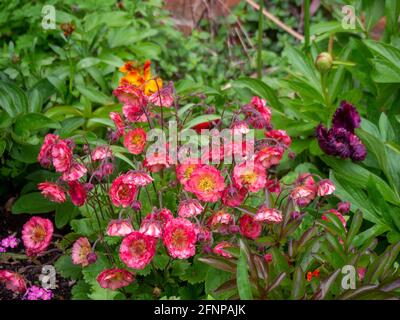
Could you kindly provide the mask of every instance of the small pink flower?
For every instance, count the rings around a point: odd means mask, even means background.
[[[264,255],[264,258],[265,262],[269,263],[272,262],[273,257],[272,254],[268,253]]]
[[[131,183],[135,185],[136,186],[145,186],[149,184],[153,181],[153,178],[147,173],[143,171],[136,170],[134,171],[132,170],[125,174],[123,181],[125,183]]]
[[[75,241],[72,248],[72,260],[73,264],[80,265],[84,267],[89,265],[90,263],[88,259],[89,254],[92,252],[91,246],[87,238],[85,237],[81,237]]]
[[[282,158],[283,154],[283,149],[280,147],[271,147],[269,146],[262,149],[257,153],[255,158],[255,162],[260,164],[261,165],[266,169],[268,169],[273,166],[279,164]]]
[[[116,129],[116,131],[119,137],[123,135],[124,135],[125,129],[125,124],[120,114],[116,112],[110,112],[109,116],[113,121],[115,125]]]
[[[342,213],[343,214],[348,213],[350,210],[350,202],[340,202],[338,205],[338,211]]]
[[[146,157],[143,163],[145,167],[146,168],[151,172],[158,172],[163,169],[165,168],[169,168],[170,166],[171,160],[168,154],[164,153],[156,152]]]
[[[258,222],[251,216],[247,214],[244,214],[239,220],[240,233],[246,237],[250,238],[251,239],[255,239],[259,237],[261,233],[262,229],[262,225]]]
[[[268,223],[279,223],[281,222],[283,218],[281,212],[278,210],[273,208],[269,208],[264,205],[262,205],[258,210],[255,216],[255,221],[259,221],[262,222],[264,221]]]
[[[143,108],[138,105],[133,105],[127,104],[123,106],[122,111],[127,120],[131,122],[147,122],[148,120]]]
[[[44,182],[39,184],[38,183],[38,188],[41,192],[43,196],[54,202],[58,203],[62,203],[66,201],[66,198],[64,189],[55,183],[48,182]]]
[[[69,190],[68,190],[71,200],[71,201],[74,205],[79,207],[84,205],[85,202],[87,197],[87,192],[84,186],[80,183],[76,181],[70,181],[69,183],[68,181]]]
[[[136,128],[127,132],[124,137],[124,145],[128,150],[131,153],[135,155],[141,154],[144,150],[146,143],[146,132],[141,128]]]
[[[19,241],[20,240],[16,238],[15,235],[11,235],[7,237],[3,239],[2,238],[1,245],[2,247],[7,248],[16,248],[18,245]]]
[[[318,196],[320,196],[320,197],[332,194],[335,190],[335,187],[332,181],[328,179],[324,179],[324,180],[319,181],[317,189]]]
[[[142,90],[132,85],[127,84],[123,84],[116,88],[113,92],[114,95],[118,98],[119,102],[125,105],[131,105],[143,108],[147,105],[147,100]]]
[[[235,121],[231,126],[231,130],[233,135],[237,135],[246,134],[250,132],[250,131],[249,127],[245,121]]]
[[[72,158],[73,156],[72,151],[68,145],[66,141],[60,140],[58,140],[53,146],[51,152],[51,153],[53,160],[53,164],[57,172],[63,172],[68,171],[72,163]]]
[[[194,199],[189,199],[187,200],[181,201],[178,207],[178,215],[183,218],[190,218],[198,215],[202,213],[204,207],[200,204],[198,200]]]
[[[157,239],[151,236],[149,236],[137,231],[134,231],[123,239],[120,248],[119,254],[122,261],[129,267],[136,269],[144,269],[150,262],[155,254],[156,248]]]
[[[173,105],[174,99],[173,95],[174,93],[174,88],[172,83],[171,81],[168,85],[161,89],[155,92],[149,97],[149,101],[155,105],[161,107],[170,107]]]
[[[52,222],[48,219],[41,218],[34,216],[29,221],[24,224],[22,232],[22,239],[27,252],[27,255],[34,256],[45,250],[49,246],[53,233],[54,228]]]
[[[256,129],[269,128],[272,114],[270,109],[266,105],[266,101],[256,96],[252,98],[252,99],[250,104],[242,108],[246,115],[245,120]]]
[[[76,162],[74,163],[72,163],[69,169],[63,173],[62,178],[62,180],[67,181],[74,181],[78,180],[82,177],[87,173],[87,171],[86,167]]]
[[[169,253],[173,258],[186,259],[194,255],[195,255],[195,246],[197,238],[194,224],[188,220],[181,218],[176,218],[168,221],[165,226],[163,237],[163,241],[168,250]]]
[[[285,130],[271,130],[265,132],[265,137],[276,140],[280,146],[287,148],[291,145],[291,141],[292,142],[290,137],[286,132]]]
[[[59,137],[59,136],[52,134],[47,134],[45,137],[44,141],[38,156],[38,161],[41,165],[43,167],[48,168],[51,166],[52,160],[52,148],[54,144],[58,141]]]
[[[195,194],[198,198],[200,200],[208,202],[216,202],[221,198],[222,192],[225,188],[224,179],[219,171],[214,167],[207,165],[201,167],[194,170],[187,183],[188,192],[189,191]]]
[[[300,186],[293,189],[290,195],[293,200],[295,201],[298,206],[303,207],[307,205],[314,199],[316,195],[315,192],[315,188],[313,188],[306,186]]]
[[[121,206],[125,208],[131,205],[131,204],[135,199],[137,188],[133,183],[129,183],[123,182],[127,175],[123,174],[114,180],[111,186],[110,191],[110,197],[112,201],[115,206]]]
[[[26,290],[26,282],[24,278],[19,274],[13,271],[9,270],[0,270],[0,283],[4,284],[8,290],[11,290],[12,292],[19,293],[24,293]]]
[[[314,179],[312,175],[309,173],[304,173],[300,174],[296,182],[296,183],[299,187],[300,185],[305,186],[311,189],[315,189],[316,188],[316,184]]]
[[[227,233],[232,225],[234,225],[234,220],[231,214],[228,213],[222,210],[216,213],[215,213],[209,217],[207,221],[207,225],[211,230],[216,232]]]
[[[243,202],[247,194],[247,190],[244,188],[235,188],[237,187],[230,185],[232,186],[229,186],[223,191],[222,196],[222,202],[225,206],[232,207],[236,207],[240,206]]]
[[[162,236],[165,225],[168,221],[174,218],[170,210],[165,208],[161,208],[163,209],[156,210],[152,213],[148,214],[142,221],[141,226],[139,231],[144,234],[157,238],[161,238]]]
[[[107,269],[101,272],[96,279],[99,284],[102,288],[107,289],[115,290],[119,288],[128,286],[130,284],[135,280],[134,275],[130,272],[124,269],[115,268],[113,269]]]
[[[93,161],[102,160],[113,157],[112,156],[112,152],[111,149],[107,146],[98,146],[91,152],[91,156]]]
[[[218,255],[227,258],[232,258],[233,256],[232,254],[227,251],[226,251],[223,249],[229,248],[233,248],[234,246],[230,242],[226,241],[223,241],[219,243],[214,247],[213,252]]]
[[[331,210],[327,210],[322,216],[322,219],[325,220],[327,220],[327,218],[325,214],[327,213],[330,213],[336,215],[339,219],[344,227],[346,228],[347,221],[346,223],[346,221],[341,213],[334,209],[329,209]]]
[[[361,281],[363,280],[367,271],[367,269],[363,267],[359,267],[358,269],[357,267],[358,280]]]
[[[235,166],[233,172],[233,180],[237,188],[245,188],[251,192],[257,192],[265,187],[266,181],[266,176],[265,169],[260,165],[256,163],[250,161],[246,161]]]
[[[120,219],[116,220],[111,220],[108,225],[107,227],[107,231],[106,232],[108,236],[125,236],[129,234],[134,231],[134,230],[130,221],[131,220],[125,219]]]
[[[42,288],[37,286],[33,285],[25,292],[23,299],[26,300],[51,300],[53,297],[53,292],[49,289]]]

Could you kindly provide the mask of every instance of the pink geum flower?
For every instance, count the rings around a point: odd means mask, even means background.
[[[160,152],[156,152],[146,157],[143,163],[144,167],[150,171],[151,172],[155,173],[165,168],[169,168],[170,166],[171,160],[168,154]]]
[[[8,248],[16,248],[18,245],[19,241],[20,240],[16,238],[15,235],[11,235],[1,240],[1,247]]]
[[[290,137],[286,132],[285,130],[271,130],[265,132],[265,137],[270,139],[274,139],[280,147],[288,148],[291,144],[291,142],[292,142]]]
[[[68,170],[64,172],[62,176],[62,180],[67,181],[74,181],[78,180],[82,177],[87,173],[87,168],[83,165],[76,162],[73,162]]]
[[[283,218],[281,213],[278,209],[270,208],[266,207],[268,206],[262,205],[258,210],[254,218],[255,222],[256,221],[271,223],[279,223],[281,222]]]
[[[112,269],[107,269],[101,272],[96,279],[100,286],[105,289],[110,289],[114,291],[119,288],[125,287],[132,283],[135,279],[133,274],[125,269],[114,268]]]
[[[84,267],[89,265],[90,264],[89,257],[90,253],[92,253],[92,249],[88,239],[85,237],[81,237],[75,241],[72,247],[72,260],[73,264],[80,265]]]
[[[10,270],[0,270],[0,283],[2,283],[9,290],[10,290],[15,293],[24,293],[26,290],[26,282],[22,275]]]
[[[190,218],[198,215],[201,214],[204,208],[203,207],[198,200],[194,199],[187,199],[189,200],[185,200],[181,201],[178,207],[178,216],[184,218]]]
[[[188,158],[190,159],[186,159],[181,163],[176,165],[176,174],[177,178],[181,184],[185,187],[192,174],[194,170],[203,166],[203,164],[200,164],[200,160],[195,158]]]
[[[225,188],[224,179],[219,171],[215,167],[207,165],[201,167],[194,170],[187,183],[187,189],[196,195],[198,199],[207,202],[216,202],[221,198],[222,192]]]
[[[116,88],[113,92],[113,93],[118,99],[121,104],[127,105],[131,105],[143,108],[147,105],[147,99],[145,95],[144,96],[143,91],[136,87],[129,84],[123,84]]]
[[[123,143],[130,153],[137,155],[141,154],[144,150],[146,143],[146,139],[147,139],[145,130],[141,128],[136,128],[127,132],[124,137],[124,141]]]
[[[272,193],[276,193],[279,194],[281,190],[280,185],[280,184],[279,180],[275,179],[273,180],[267,180],[266,185],[267,190]]]
[[[119,255],[122,261],[129,267],[136,269],[144,269],[150,262],[155,254],[156,248],[157,238],[143,234],[137,231],[134,231],[125,237],[122,241],[119,252]]]
[[[111,220],[108,225],[107,227],[106,234],[109,236],[125,236],[129,234],[134,231],[130,220],[126,219],[118,219],[116,220]]]
[[[234,246],[233,244],[227,241],[223,241],[219,243],[213,248],[213,252],[218,255],[227,258],[232,258],[233,256],[233,255],[224,249],[229,248],[233,248]]]
[[[116,207],[121,206],[125,208],[131,205],[131,204],[135,199],[137,188],[132,182],[125,183],[126,174],[122,174],[114,180],[111,186],[110,191],[110,197],[113,203]]]
[[[80,183],[76,181],[71,181],[69,182],[68,183],[69,189],[68,191],[71,201],[74,205],[79,207],[84,205],[85,202],[87,197],[87,193],[86,189],[83,184]]]
[[[72,160],[73,156],[72,151],[67,142],[63,140],[58,140],[53,146],[51,152],[54,167],[57,172],[63,172],[68,171],[72,163]]]
[[[342,214],[338,211],[334,209],[329,209],[331,210],[327,210],[322,216],[322,219],[326,221],[327,219],[327,218],[326,214],[328,213],[333,214],[338,217],[338,218],[341,222],[344,227],[346,228],[347,221],[346,223],[346,221]]]
[[[209,217],[207,221],[207,225],[212,231],[216,232],[227,233],[232,225],[234,225],[234,220],[231,214],[228,213],[223,210],[220,210]]]
[[[52,237],[54,228],[52,222],[48,219],[43,218],[34,216],[24,224],[22,232],[22,239],[27,252],[27,256],[34,256],[40,253],[46,249],[49,245]]]
[[[165,225],[168,221],[174,218],[170,210],[166,209],[167,208],[163,208],[154,211],[154,212],[147,215],[142,221],[141,226],[139,232],[157,238],[161,238],[162,236]]]
[[[244,188],[236,188],[236,187],[232,185],[225,188],[225,189],[222,194],[222,202],[225,206],[232,207],[236,207],[240,206],[243,202],[247,194],[247,190]]]
[[[174,258],[185,259],[195,255],[195,246],[197,238],[195,229],[195,225],[186,219],[180,218],[176,218],[168,221],[165,226],[163,237],[163,241],[168,250],[170,256]]]
[[[64,189],[55,183],[49,182],[38,183],[38,188],[43,196],[53,202],[60,203],[66,202],[66,198]]]
[[[259,164],[266,169],[268,169],[272,167],[273,166],[278,165],[282,158],[284,149],[280,147],[275,147],[267,146],[256,153],[255,160],[255,162]]]
[[[59,136],[52,134],[47,134],[44,139],[43,145],[41,147],[40,151],[38,155],[38,161],[42,167],[48,168],[51,166],[52,160],[52,148],[54,144],[58,141],[59,137]]]
[[[53,297],[53,292],[49,289],[42,288],[34,285],[29,288],[28,288],[23,297],[23,300],[51,300]]]
[[[255,239],[259,237],[262,231],[262,225],[251,216],[247,214],[244,214],[239,220],[239,224],[240,232],[242,235],[251,239]]]
[[[136,186],[145,186],[151,183],[152,183],[153,179],[149,174],[144,171],[136,170],[131,170],[125,174],[123,181],[125,183],[131,183],[135,185]]]
[[[290,194],[290,196],[295,202],[298,206],[302,207],[306,206],[316,197],[315,188],[310,187],[306,186],[300,186],[295,188],[294,188]]]
[[[335,190],[335,186],[331,180],[327,179],[322,179],[324,180],[319,181],[317,188],[317,193],[320,197],[332,194]]]
[[[257,129],[270,128],[271,111],[266,105],[266,101],[258,97],[253,97],[250,104],[245,105],[241,109],[245,116],[245,121],[252,126]]]
[[[174,87],[172,82],[169,83],[169,84],[161,89],[158,90],[152,94],[149,98],[149,102],[150,102],[155,105],[161,107],[171,107],[174,101]]]
[[[122,111],[126,119],[131,122],[147,122],[148,120],[146,114],[144,110],[141,106],[137,105],[131,105],[127,104],[122,107]]]
[[[260,164],[249,161],[245,161],[235,166],[233,172],[233,180],[237,188],[245,188],[251,192],[257,192],[265,187],[266,181],[266,175],[265,170]]]
[[[113,121],[116,128],[116,130],[118,137],[124,135],[125,129],[125,125],[124,121],[119,113],[115,112],[110,112],[109,116]]]
[[[230,128],[233,135],[237,135],[246,134],[250,132],[249,126],[248,125],[245,121],[238,120],[234,122],[233,123]]]
[[[93,161],[102,160],[109,158],[112,158],[112,152],[109,146],[97,146],[91,153],[91,157]]]
[[[296,181],[296,185],[300,186],[300,185],[308,187],[312,189],[314,189],[316,188],[316,184],[314,179],[312,175],[309,173],[304,173],[300,174]]]

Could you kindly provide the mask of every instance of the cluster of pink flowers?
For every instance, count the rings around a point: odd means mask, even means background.
[[[49,289],[42,288],[34,285],[27,289],[27,290],[24,295],[23,299],[28,300],[51,300],[53,297],[53,292]]]
[[[2,239],[0,242],[0,253],[5,252],[6,252],[8,248],[13,249],[17,247],[19,243],[19,241],[21,240],[17,239],[15,235],[11,235],[7,237]]]

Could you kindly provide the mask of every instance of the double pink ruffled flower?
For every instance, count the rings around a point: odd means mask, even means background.
[[[149,264],[153,257],[155,253],[157,240],[155,237],[149,236],[137,231],[134,231],[125,237],[122,241],[120,248],[119,254],[122,261],[129,267],[136,269],[143,269]]]
[[[129,285],[135,280],[134,275],[130,272],[124,269],[116,268],[111,269],[107,269],[101,272],[96,279],[100,286],[105,289],[117,290],[118,289]]]
[[[163,241],[168,250],[169,253],[173,258],[186,259],[194,255],[195,255],[195,246],[197,238],[196,236],[195,225],[188,220],[181,218],[176,218],[168,221],[165,226],[163,238]]]
[[[22,238],[24,245],[26,249],[27,255],[31,256],[35,256],[43,251],[49,246],[53,233],[54,228],[52,222],[48,219],[38,217],[34,216],[29,221],[24,224],[22,232]]]

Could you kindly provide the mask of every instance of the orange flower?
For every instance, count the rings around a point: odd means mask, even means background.
[[[151,64],[150,60],[146,60],[142,69],[136,62],[130,61],[126,62],[123,66],[119,68],[119,71],[126,74],[120,79],[120,85],[129,84],[135,86],[139,88],[143,91],[146,96],[149,96],[162,88],[163,84],[161,78],[151,78],[151,70],[150,68]]]

